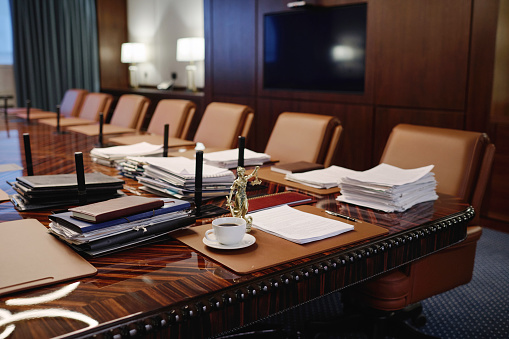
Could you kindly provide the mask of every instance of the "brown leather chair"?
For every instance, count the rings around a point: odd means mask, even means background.
[[[185,139],[188,133],[189,128],[197,106],[192,101],[176,99],[165,99],[159,101],[151,118],[149,125],[145,134],[114,137],[107,141],[117,145],[128,145],[142,142],[146,142],[154,144],[164,144],[164,128],[165,124],[169,124],[169,138]],[[187,142],[191,145],[195,143]]]
[[[212,102],[207,106],[196,132],[193,140],[204,144],[206,148],[228,149],[237,148],[238,136],[243,136],[247,138],[254,115],[254,111],[248,106],[239,104],[216,102]]]
[[[338,144],[342,130],[340,122],[336,117],[316,114],[285,112],[279,115],[270,136],[264,152],[282,163],[286,162],[305,161],[322,164],[327,167],[330,165]]]
[[[476,217],[468,228],[466,239],[457,244],[411,263],[402,268],[391,271],[345,291],[342,295],[347,307],[363,308],[367,310],[386,311],[384,319],[389,322],[388,330],[397,330],[404,335],[418,335],[402,321],[393,321],[412,317],[417,325],[423,325],[425,320],[420,313],[422,309],[419,301],[469,282],[472,277],[477,239],[481,237],[482,229],[478,225],[481,205],[491,170],[495,149],[486,134],[460,130],[400,124],[392,130],[380,162],[404,168],[414,168],[432,164],[437,182],[437,192],[459,197],[471,203],[476,212]]]
[[[60,104],[60,113],[61,117],[76,117],[79,113],[85,97],[88,93],[88,91],[83,89],[68,89],[65,93]],[[31,110],[29,116],[30,120],[36,120],[50,118],[56,118],[56,112],[42,111],[40,110],[36,111]],[[16,113],[16,116],[20,118],[27,119],[27,114],[26,109]]]
[[[94,124],[98,122],[100,113],[103,113],[105,117],[108,113],[113,99],[112,95],[104,93],[88,93],[85,97],[79,113],[77,117],[61,117],[60,122],[60,126],[64,128],[70,126]],[[48,119],[41,119],[37,122],[55,127],[57,126],[57,118],[50,118]]]
[[[124,94],[119,99],[116,106],[109,124],[103,124],[103,135],[107,135],[129,133],[133,133],[141,129],[150,101],[149,99],[142,95],[130,94]],[[95,136],[99,135],[99,125],[96,124],[92,125],[69,126],[66,130],[91,136]]]

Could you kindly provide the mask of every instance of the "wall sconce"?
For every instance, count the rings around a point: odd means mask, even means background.
[[[195,83],[195,77],[196,65],[194,65],[194,62],[204,60],[205,55],[204,50],[204,38],[198,37],[192,37],[190,38],[181,38],[177,40],[177,53],[176,57],[177,61],[185,62],[189,62],[189,65],[186,66],[187,76],[187,90],[189,91],[196,92],[197,90]]]
[[[144,62],[147,60],[146,53],[146,46],[142,43],[123,43],[121,49],[121,63],[130,63],[129,70],[129,79],[130,87],[134,88],[138,88],[139,85],[137,77],[137,63]]]

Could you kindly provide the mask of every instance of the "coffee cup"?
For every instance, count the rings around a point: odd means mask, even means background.
[[[238,243],[242,240],[246,233],[246,222],[244,219],[235,217],[224,217],[222,218],[214,219],[212,222],[212,229],[207,230],[205,234],[206,239],[212,242],[217,243],[224,245],[233,245]],[[212,232],[214,236],[211,237]]]

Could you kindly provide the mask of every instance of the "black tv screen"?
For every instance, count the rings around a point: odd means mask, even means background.
[[[327,7],[313,7],[287,12],[264,14],[264,33],[263,88],[268,89],[275,89],[346,92],[363,93],[364,89],[365,77],[365,60],[367,4],[356,4],[347,6]]]

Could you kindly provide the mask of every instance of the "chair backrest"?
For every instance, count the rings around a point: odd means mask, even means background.
[[[237,148],[238,136],[241,135],[246,137],[249,130],[244,127],[251,124],[254,112],[249,106],[229,103],[213,102],[208,105],[201,120],[194,137],[194,142],[202,142],[206,147],[225,148]]]
[[[284,112],[279,115],[270,136],[265,149],[265,153],[269,154],[273,159],[284,162],[307,161],[322,164],[326,167],[330,165],[339,141],[342,129],[340,122],[336,117],[316,114],[304,113]]]
[[[106,117],[109,111],[113,98],[111,94],[103,93],[88,93],[85,98],[79,114],[79,118],[88,120],[93,121],[98,121],[100,113],[103,113],[103,116]]]
[[[84,99],[88,93],[88,91],[83,89],[68,89],[65,93],[60,104],[60,112],[61,116],[66,117],[76,117],[79,115]]]
[[[135,94],[123,94],[119,99],[111,118],[110,123],[112,125],[136,129],[136,130],[140,130],[141,127],[150,103],[150,100],[144,96]]]
[[[390,135],[381,158],[380,162],[390,164],[402,168],[414,168],[432,164],[434,165],[433,171],[437,181],[437,192],[443,193],[459,197],[470,203],[480,216],[479,211],[490,174],[495,150],[495,146],[491,142],[486,134],[477,132],[405,124],[401,124],[394,127]]]
[[[169,123],[169,137],[184,138],[187,134],[186,125],[189,119],[189,115],[194,116],[196,106],[192,101],[175,99],[165,99],[159,101],[151,118],[147,131],[149,133],[160,135],[164,135],[164,125]]]

